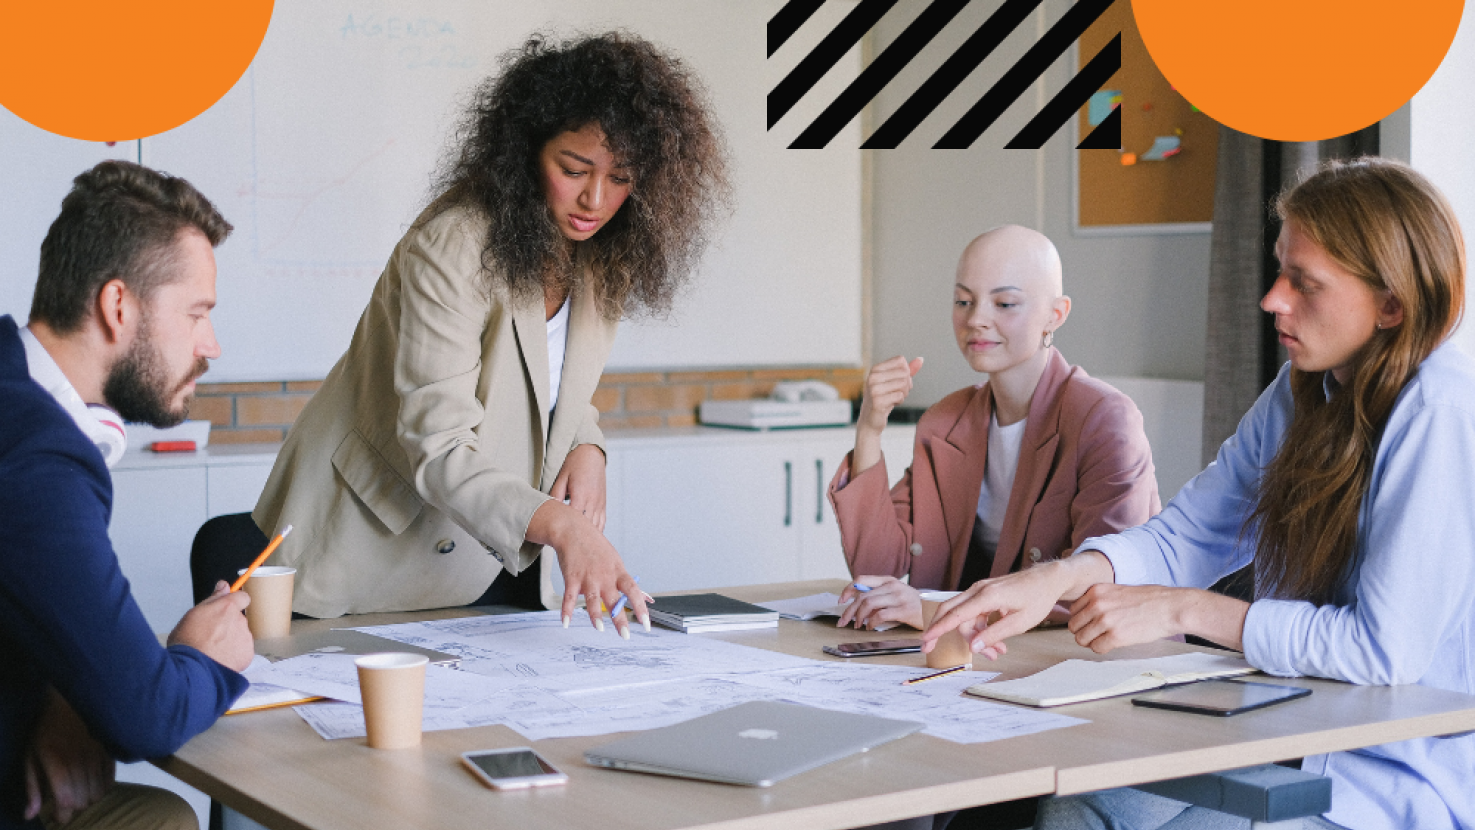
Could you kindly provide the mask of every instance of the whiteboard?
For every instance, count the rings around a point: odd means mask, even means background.
[[[61,137],[39,129],[0,107],[0,160],[0,209],[0,315],[10,314],[22,325],[27,321],[38,268],[40,245],[76,175],[103,160],[114,158],[137,160],[139,149],[137,141],[119,142],[111,146],[103,142],[84,141]]]
[[[348,345],[354,326],[395,243],[429,197],[430,178],[471,88],[496,68],[496,57],[537,30],[561,36],[623,27],[680,55],[706,84],[732,152],[735,210],[669,320],[623,324],[609,365],[613,370],[861,362],[861,172],[859,124],[853,124],[822,151],[790,151],[784,147],[860,70],[858,46],[772,132],[766,129],[766,93],[855,3],[827,3],[772,61],[766,60],[766,22],[782,3],[715,0],[420,0],[396,2],[316,0],[310,3],[277,3],[269,30],[253,65],[215,106],[183,126],[140,142],[142,163],[188,178],[215,202],[237,231],[217,252],[219,305],[214,316],[224,355],[212,366],[212,382],[322,378]],[[32,203],[31,209],[54,216],[53,206]]]

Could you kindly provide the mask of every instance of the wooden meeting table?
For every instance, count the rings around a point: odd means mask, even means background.
[[[1134,707],[1126,697],[1053,709],[1091,723],[970,746],[917,734],[760,789],[598,769],[582,761],[585,749],[613,740],[611,735],[543,740],[532,745],[570,778],[565,786],[515,791],[487,790],[460,765],[462,751],[526,745],[524,737],[504,726],[424,733],[421,747],[403,750],[372,750],[363,739],[323,740],[290,708],[227,716],[157,766],[272,830],[398,830],[408,827],[454,830],[491,827],[662,830],[710,828],[725,830],[836,830],[1044,794],[1067,794],[1179,777],[1400,740],[1475,730],[1475,697],[1421,686],[1363,687],[1322,680],[1274,680],[1315,689],[1310,699],[1225,719]],[[1009,653],[996,663],[975,659],[975,669],[1004,672],[1002,679],[1025,676],[1067,658],[1119,659],[1180,653],[1193,647],[1167,641],[1123,649],[1101,658],[1075,644],[1067,631],[1035,631],[1011,641]],[[776,629],[699,635],[825,660],[822,645],[868,638],[865,633],[834,628],[833,621],[784,622]],[[476,611],[447,610],[293,622],[293,633],[459,616]],[[841,589],[845,582],[824,580],[717,590],[740,599],[761,602]],[[871,659],[922,668],[922,655],[908,654]]]

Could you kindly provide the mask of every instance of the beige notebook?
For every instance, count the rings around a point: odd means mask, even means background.
[[[1240,657],[1196,652],[1165,657],[1131,660],[1094,661],[1074,659],[1065,661],[1028,677],[1002,682],[977,684],[966,689],[970,695],[1038,707],[1049,707],[1128,694],[1170,685],[1249,674],[1256,670]]]

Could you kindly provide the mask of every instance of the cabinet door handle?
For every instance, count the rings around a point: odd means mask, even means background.
[[[784,461],[785,483],[785,503],[784,526],[788,527],[792,525],[792,463],[788,461]]]
[[[824,484],[824,472],[822,459],[816,459],[815,463],[816,467],[816,503],[815,524],[823,524],[823,510],[825,489]]]

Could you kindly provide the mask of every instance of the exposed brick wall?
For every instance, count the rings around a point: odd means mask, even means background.
[[[193,419],[209,419],[212,423],[210,439],[212,443],[256,443],[279,442],[285,439],[287,429],[321,385],[320,381],[301,381],[275,382],[199,384],[189,417]]]
[[[796,367],[690,371],[605,373],[592,401],[601,413],[601,427],[612,429],[687,426],[697,424],[697,407],[705,399],[725,400],[768,396],[777,381],[818,379],[834,385],[846,400],[860,397],[865,370],[854,367]],[[212,421],[211,443],[282,442],[286,432],[321,383],[309,382],[277,382],[200,384],[189,417]]]

